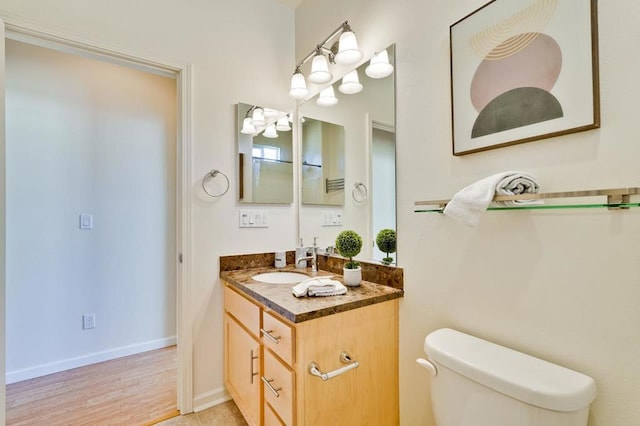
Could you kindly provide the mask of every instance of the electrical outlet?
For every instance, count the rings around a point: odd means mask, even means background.
[[[84,314],[83,317],[83,329],[91,329],[95,328],[95,314]]]

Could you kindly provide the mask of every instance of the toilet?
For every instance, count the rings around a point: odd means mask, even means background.
[[[593,379],[583,374],[446,327],[431,333],[425,338],[424,349],[429,359],[418,359],[417,362],[431,372],[431,397],[437,426],[587,426],[590,405],[596,396],[596,387]]]

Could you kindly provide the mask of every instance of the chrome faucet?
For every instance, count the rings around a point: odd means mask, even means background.
[[[317,271],[317,249],[318,251],[317,242],[317,237],[314,237],[314,245],[304,249],[304,256],[300,256],[298,252],[296,254],[296,259],[295,261],[296,267],[305,267],[308,260],[311,260],[311,271],[314,275]]]

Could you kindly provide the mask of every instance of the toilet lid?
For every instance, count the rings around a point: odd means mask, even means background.
[[[424,350],[431,360],[483,385],[526,403],[551,410],[567,412],[577,411],[588,406],[596,398],[596,387],[592,378],[575,371],[452,329],[440,329],[429,334],[425,339]]]

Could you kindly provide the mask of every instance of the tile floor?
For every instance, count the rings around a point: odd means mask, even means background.
[[[183,416],[178,416],[157,424],[157,426],[245,426],[247,424],[234,402],[231,400],[208,409],[197,413],[193,413]]]

